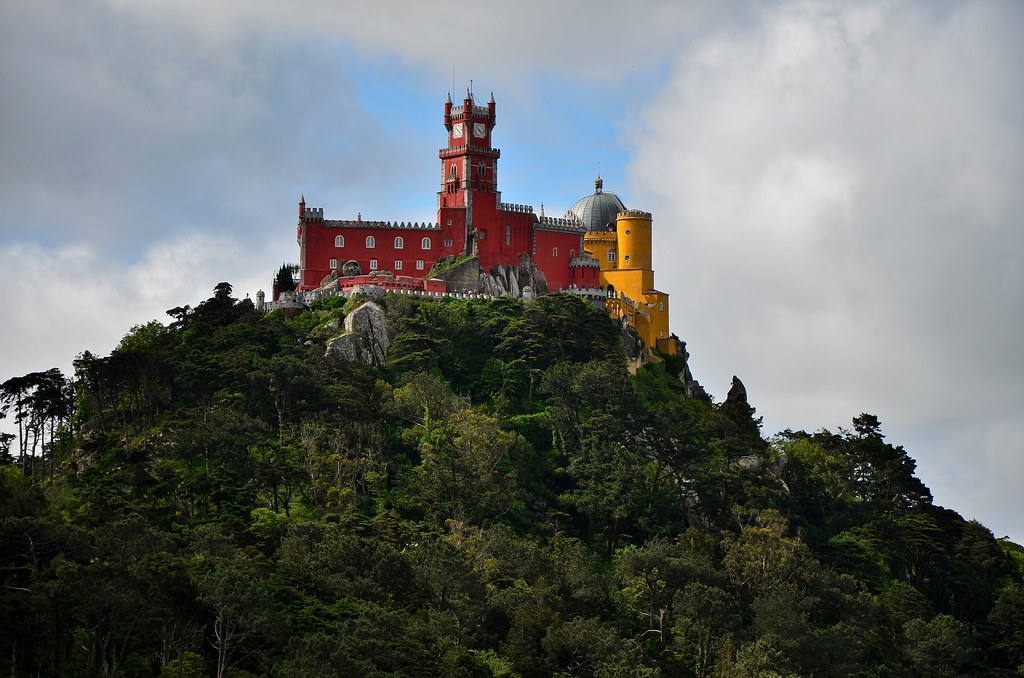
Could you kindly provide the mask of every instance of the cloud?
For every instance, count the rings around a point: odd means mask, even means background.
[[[73,357],[86,350],[105,356],[132,326],[153,320],[168,321],[163,311],[184,304],[194,305],[211,296],[216,283],[227,280],[234,284],[237,297],[267,285],[280,255],[277,247],[258,244],[251,246],[226,238],[194,234],[159,242],[147,250],[137,264],[125,266],[105,252],[83,245],[50,249],[34,243],[0,247],[0,284],[6,295],[4,332],[0,332],[0,374],[5,378],[57,366],[70,376]]]
[[[724,391],[733,372],[740,374],[769,429],[837,427],[864,410],[878,414],[894,442],[904,443],[930,475],[948,466],[971,480],[970,487],[935,493],[941,502],[992,486],[1006,509],[1024,515],[1024,505],[999,479],[1020,439],[1002,433],[1019,427],[1024,319],[1019,313],[1024,283],[1017,257],[1024,249],[1022,180],[1024,176],[1024,93],[1017,80],[1024,50],[1015,32],[1024,16],[1019,8],[978,3],[788,3],[765,7],[757,23],[700,40],[678,60],[661,95],[644,109],[630,183],[654,211],[663,251],[682,254],[655,260],[660,287],[673,289],[673,324],[690,345],[695,370],[714,393]],[[927,439],[932,429],[948,430],[956,447]],[[988,462],[984,469],[967,470],[963,460],[979,456]]]

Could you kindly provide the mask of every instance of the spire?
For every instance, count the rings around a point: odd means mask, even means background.
[[[489,100],[488,103],[490,104],[494,104],[495,102],[493,91],[490,94]]]
[[[450,91],[447,95],[445,104],[451,104],[452,102]]]

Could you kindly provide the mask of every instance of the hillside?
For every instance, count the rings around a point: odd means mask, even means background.
[[[54,370],[11,379],[0,386],[0,406],[23,434],[4,442],[0,473],[0,674],[16,676],[824,676],[1019,675],[1024,669],[1024,550],[934,502],[906,450],[886,440],[877,416],[853,413],[850,430],[788,431],[767,440],[738,379],[724,401],[687,396],[684,358],[670,357],[629,372],[619,329],[605,313],[570,295],[555,294],[529,302],[384,297],[390,346],[382,365],[358,365],[326,354],[327,343],[362,301],[331,298],[301,312],[258,313],[223,283],[199,306],[171,309],[172,323],[133,327],[109,356],[80,355],[73,382]]]

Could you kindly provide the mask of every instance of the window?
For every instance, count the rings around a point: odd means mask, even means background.
[[[366,239],[365,244],[366,248],[375,248],[375,240],[374,236],[367,236]]]
[[[421,247],[422,249],[427,250],[431,249],[431,241],[429,237],[424,237],[422,240]]]
[[[424,270],[424,260],[420,259],[416,260],[416,270]]]
[[[627,235],[631,234],[631,229],[625,229],[625,234]]]
[[[511,229],[509,224],[506,224],[505,235],[505,242],[506,246],[511,245]]]
[[[394,265],[394,271],[398,271],[402,269],[402,264],[403,264],[402,260],[395,260]]]
[[[452,225],[452,220],[450,219],[447,220],[447,225],[450,226]]]
[[[372,272],[372,270],[377,270],[378,268],[378,260],[376,259],[370,259],[369,264],[369,268]]]
[[[486,170],[485,165],[482,161],[478,165],[478,173],[481,177],[484,176]]]
[[[335,247],[339,248],[344,247],[344,238],[342,235],[338,235],[335,239]]]
[[[558,255],[558,249],[559,248],[556,247],[552,248],[552,255],[553,257],[557,257]]]
[[[338,268],[338,259],[335,258],[331,258],[329,262],[329,269],[334,270]]]
[[[404,249],[404,241],[403,237],[399,236],[395,238],[394,245],[394,249]]]
[[[630,254],[629,256],[628,254],[624,256],[624,260],[625,262],[629,262],[631,259]]]
[[[608,252],[607,257],[607,261],[610,263],[614,263],[616,260],[616,253],[614,249],[610,249]]]
[[[660,302],[659,303],[659,311],[663,312],[665,310],[664,307],[664,302],[662,301]]]
[[[445,248],[449,248],[453,247],[453,240],[449,239],[445,239],[447,240],[444,240],[444,246]],[[449,224],[450,226],[451,222],[449,219]]]

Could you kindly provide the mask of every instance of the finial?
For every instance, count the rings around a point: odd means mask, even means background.
[[[301,204],[305,204],[304,194],[305,193],[301,194],[300,201]]]
[[[448,92],[445,103],[450,104],[452,103],[451,95],[450,92]]]
[[[361,222],[361,212],[357,212],[357,222]]]
[[[540,217],[544,217],[544,205],[542,201],[540,204],[540,208],[539,215]]]
[[[601,193],[603,188],[603,180],[599,173],[595,181],[595,189],[596,193]]]
[[[490,104],[494,104],[495,102],[493,91],[491,91],[488,103]]]

